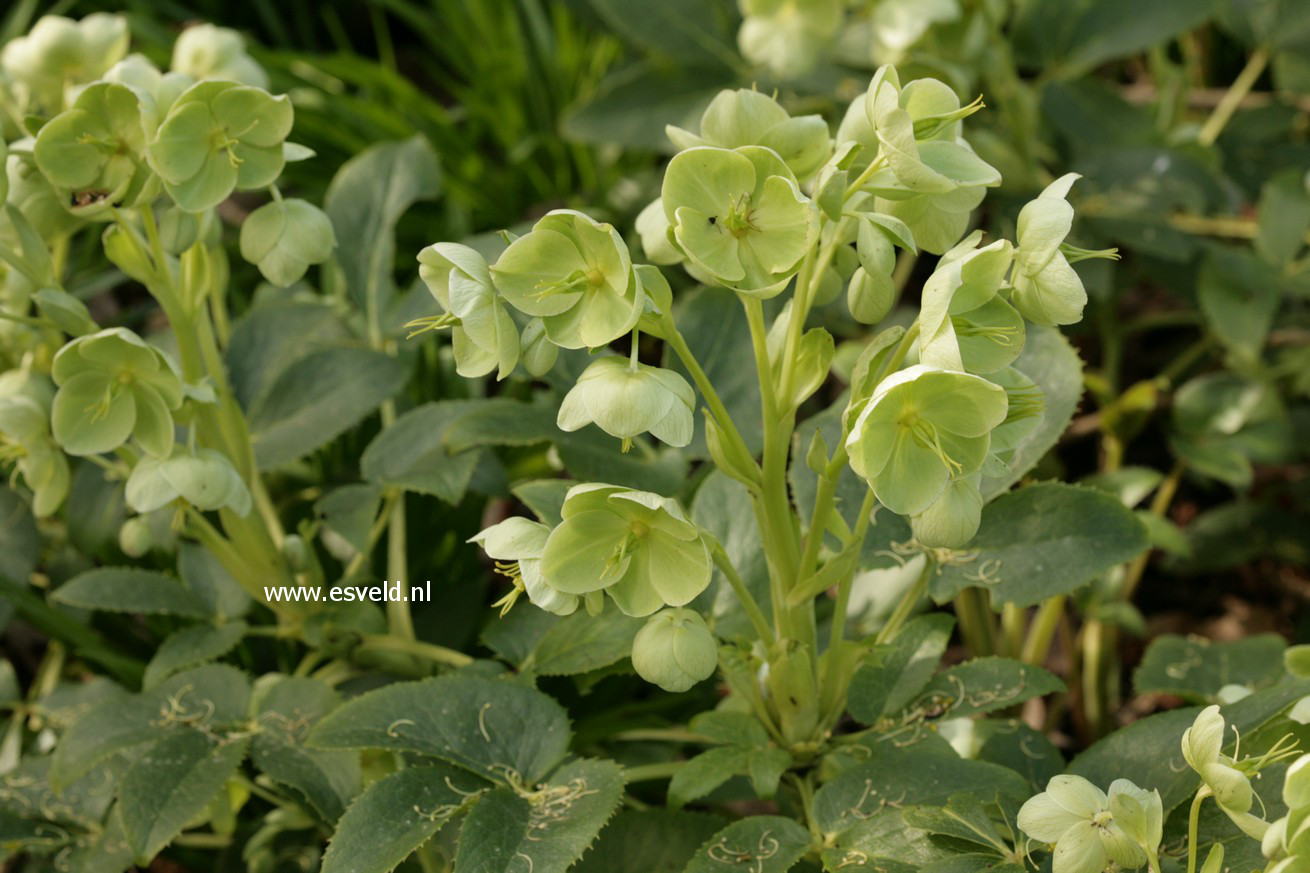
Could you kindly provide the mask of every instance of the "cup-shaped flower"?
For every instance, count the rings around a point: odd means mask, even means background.
[[[840,0],[738,0],[744,20],[738,32],[738,46],[743,56],[752,63],[764,66],[781,78],[794,78],[809,72],[815,65],[843,23],[845,4]]]
[[[500,606],[502,616],[512,607],[522,593],[526,593],[530,602],[548,612],[558,615],[568,615],[576,611],[579,601],[578,596],[557,591],[547,583],[541,571],[541,558],[551,530],[548,526],[522,517],[513,517],[485,529],[468,541],[480,544],[486,554],[495,561],[496,572],[510,579],[514,586],[513,590],[493,606]]]
[[[240,249],[243,258],[258,267],[262,275],[275,286],[286,287],[302,278],[310,265],[326,262],[337,243],[331,221],[319,208],[301,199],[277,199],[253,211],[241,226]]]
[[[22,110],[29,112],[54,114],[62,108],[65,88],[95,80],[126,54],[130,43],[130,35],[126,18],[117,14],[94,13],[77,21],[57,15],[44,16],[35,23],[27,35],[8,41],[0,55],[0,68],[14,80]]]
[[[1113,820],[1128,837],[1149,856],[1155,857],[1162,839],[1163,815],[1162,799],[1157,789],[1148,792],[1126,779],[1119,779],[1111,784],[1108,795]]]
[[[146,452],[157,457],[168,457],[174,443],[172,411],[180,407],[184,393],[172,360],[125,328],[111,328],[78,338],[64,346],[54,358],[52,374],[59,387],[52,404],[52,429],[55,440],[72,455],[92,455],[114,450],[132,435]]]
[[[43,125],[36,138],[32,154],[37,165],[71,212],[83,218],[105,213],[114,206],[133,206],[157,193],[157,181],[144,159],[146,140],[155,125],[153,102],[149,96],[119,84],[99,82],[83,90],[70,108]]]
[[[569,490],[562,508],[562,522],[549,535],[542,557],[542,571],[548,584],[559,592],[581,595],[605,591],[626,615],[647,616],[664,606],[683,606],[707,588],[713,571],[709,542],[673,500],[655,494],[602,484],[583,484]]]
[[[833,152],[828,123],[819,115],[793,117],[772,97],[754,90],[721,90],[702,115],[699,135],[672,125],[665,127],[669,139],[680,149],[708,146],[732,149],[749,145],[765,146],[776,152],[799,180],[807,179],[816,173]]]
[[[420,330],[451,328],[457,373],[467,378],[477,378],[496,370],[499,380],[511,374],[519,359],[520,340],[517,326],[505,309],[494,285],[485,259],[476,251],[466,246],[450,243],[437,243],[422,250],[419,255],[420,275],[431,294],[446,312],[436,316],[417,320],[410,325]]]
[[[1070,173],[1059,178],[1020,211],[1017,228],[1017,245],[1011,302],[1029,321],[1046,326],[1072,324],[1080,320],[1087,301],[1087,295],[1081,280],[1060,248],[1072,225],[1074,210],[1065,198],[1080,174]]]
[[[687,608],[664,609],[650,617],[634,638],[631,655],[633,667],[644,680],[671,692],[682,692],[713,675],[717,667],[717,646],[712,633],[699,613]]]
[[[528,315],[541,317],[549,339],[563,348],[595,348],[603,346],[629,331],[641,317],[646,298],[625,243],[614,228],[573,210],[556,210],[541,218],[530,232],[513,241],[489,271],[495,286],[512,306]]]
[[[924,512],[942,493],[950,480],[977,472],[988,454],[990,431],[1006,418],[1005,389],[977,376],[917,364],[883,379],[858,417],[846,442],[852,468],[870,484],[879,500],[895,513],[912,516]]]
[[[1029,799],[1020,810],[1017,822],[1020,829],[1035,840],[1054,845],[1052,864],[1053,873],[1100,873],[1112,862],[1122,867],[1139,867],[1147,861],[1145,854],[1124,831],[1114,817],[1112,807],[1117,794],[1141,791],[1126,780],[1117,780],[1110,787],[1110,796],[1082,777],[1071,775],[1057,775],[1051,779],[1044,792]]]
[[[207,24],[200,24],[186,28],[174,42],[171,64],[172,70],[193,76],[196,80],[213,79],[230,81],[262,88],[268,88],[268,77],[262,67],[247,54],[243,37],[234,30]]]
[[[284,168],[283,144],[293,125],[293,109],[286,95],[275,97],[261,89],[225,81],[202,81],[186,90],[173,103],[146,152],[149,163],[163,181],[165,189],[178,205],[189,211],[198,212],[218,205],[237,189],[266,187],[274,182]]]
[[[44,404],[29,393],[0,397],[0,461],[10,462],[33,493],[32,510],[37,517],[44,517],[53,514],[67,496],[71,480],[67,459],[50,434],[48,401]]]
[[[226,508],[241,516],[249,515],[251,507],[251,495],[245,483],[227,458],[216,450],[203,448],[192,451],[176,444],[167,458],[143,457],[133,469],[126,484],[125,497],[127,504],[136,512],[144,514],[181,501],[201,510],[210,511]]]
[[[756,296],[771,297],[781,292],[818,236],[818,210],[799,189],[793,174],[775,151],[755,145],[736,149],[701,147],[686,150],[673,157],[664,176],[661,200],[675,242],[689,260],[721,285]]]
[[[674,371],[629,361],[626,357],[602,357],[590,364],[564,399],[559,410],[557,423],[561,430],[571,432],[593,423],[610,435],[622,440],[625,452],[630,446],[634,437],[645,432],[672,446],[681,447],[689,444],[693,435],[695,395],[687,381]]]

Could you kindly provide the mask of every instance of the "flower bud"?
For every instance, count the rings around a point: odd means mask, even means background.
[[[296,534],[290,534],[283,540],[282,549],[283,555],[289,568],[294,572],[302,572],[309,568],[311,561],[309,549],[303,538]]]
[[[1220,873],[1224,868],[1223,864],[1225,851],[1223,842],[1215,842],[1212,846],[1201,869],[1201,873]]]
[[[670,692],[682,692],[712,675],[717,667],[717,647],[713,636],[700,614],[691,609],[675,608],[661,611],[650,618],[634,639],[631,659],[636,672],[645,680]]]
[[[126,520],[121,527],[119,533],[119,545],[124,554],[131,558],[139,558],[143,556],[152,548],[153,540],[149,524],[143,517],[137,516]]]
[[[876,324],[887,316],[895,302],[895,289],[890,275],[870,275],[862,265],[856,269],[850,280],[847,290],[847,303],[852,317],[863,324]]]
[[[539,318],[532,318],[524,328],[520,342],[520,360],[529,374],[535,377],[541,377],[551,370],[558,358],[559,348],[550,341],[545,331],[544,322]]]
[[[962,548],[974,537],[980,524],[983,501],[979,488],[980,474],[951,480],[937,500],[922,512],[911,517],[911,525],[915,538],[923,545],[934,548]]]

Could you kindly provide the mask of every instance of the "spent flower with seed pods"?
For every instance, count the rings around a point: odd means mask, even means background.
[[[1116,820],[1113,811],[1118,794],[1127,794],[1137,800],[1145,792],[1125,779],[1116,780],[1110,785],[1109,795],[1082,777],[1067,774],[1052,777],[1044,792],[1029,799],[1019,811],[1017,823],[1020,829],[1035,840],[1054,845],[1052,868],[1055,873],[1100,873],[1113,863],[1122,867],[1137,868],[1147,861],[1146,855]]]
[[[614,228],[573,210],[556,210],[541,218],[530,232],[513,241],[489,270],[495,286],[512,306],[530,316],[541,317],[548,339],[564,348],[599,348],[628,332],[639,320],[647,301],[639,276],[634,270],[626,244]]]
[[[912,516],[924,512],[938,499],[952,478],[967,476],[979,470],[989,451],[991,430],[1005,420],[1007,400],[1004,389],[980,377],[919,364],[893,374],[881,382],[854,423],[846,443],[852,468],[870,484],[879,500],[895,513]]]
[[[710,544],[698,527],[688,519],[674,500],[647,492],[630,490],[607,484],[587,484],[571,487],[561,509],[562,521],[551,533],[542,556],[542,571],[547,583],[558,591],[588,597],[593,611],[599,606],[598,592],[606,592],[626,615],[647,616],[664,606],[683,606],[707,588],[712,572]]]
[[[782,292],[788,279],[797,271],[804,256],[818,238],[818,209],[798,188],[795,177],[775,151],[759,146],[747,146],[736,149],[698,147],[682,151],[672,159],[664,176],[661,201],[673,241],[693,265],[720,285],[755,296],[772,297]]]
[[[466,246],[450,243],[437,243],[422,250],[419,255],[420,276],[431,294],[444,310],[441,314],[418,319],[406,325],[419,332],[450,327],[457,372],[469,379],[496,371],[500,380],[511,374],[519,358],[521,347],[518,329],[493,285],[486,261],[478,252]]]
[[[247,516],[251,509],[251,496],[248,488],[229,460],[217,450],[201,448],[192,450],[178,444],[167,458],[144,457],[136,464],[126,483],[125,497],[128,505],[139,513],[145,514],[180,501],[205,511],[228,508],[240,516]]]
[[[671,370],[642,364],[619,357],[611,356],[598,359],[588,366],[565,397],[559,410],[557,423],[562,431],[571,432],[593,423],[608,434],[621,440],[624,452],[630,448],[634,437],[646,432],[671,446],[679,447],[688,445],[693,437],[695,396],[691,387],[683,377]]]
[[[707,146],[733,149],[750,144],[771,148],[787,164],[798,180],[803,181],[814,175],[832,153],[831,135],[826,121],[819,115],[793,117],[773,98],[754,90],[739,89],[721,91],[710,104],[701,117],[699,134],[671,125],[665,127],[668,138],[680,149]]]
[[[275,286],[286,287],[301,279],[310,265],[323,263],[329,258],[337,243],[331,221],[319,208],[301,199],[278,197],[250,214],[242,225],[240,237],[240,250],[243,258],[258,267],[262,275]]]
[[[569,615],[576,611],[579,601],[579,596],[556,590],[546,581],[541,569],[541,560],[551,529],[546,525],[519,517],[513,517],[483,530],[469,540],[480,545],[489,557],[495,561],[496,572],[511,580],[514,586],[511,592],[493,605],[500,608],[502,617],[510,610],[522,594],[526,593],[530,602],[541,609],[557,615]]]
[[[644,680],[671,692],[682,692],[713,675],[718,665],[717,644],[703,617],[695,610],[684,608],[664,609],[651,616],[633,640],[631,659],[634,669]]]
[[[293,124],[293,109],[286,95],[274,97],[262,89],[226,81],[202,81],[186,90],[173,103],[146,152],[149,163],[162,180],[167,192],[181,208],[197,213],[218,205],[236,190],[266,187],[275,181],[284,167],[283,144]]]
[[[174,443],[173,411],[181,405],[184,392],[173,361],[126,328],[110,328],[78,338],[62,347],[54,359],[52,374],[59,387],[52,404],[52,430],[55,438],[70,455],[91,455],[112,451],[133,435],[146,452],[157,457],[168,457]]]

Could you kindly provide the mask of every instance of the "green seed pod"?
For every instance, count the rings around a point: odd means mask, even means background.
[[[717,667],[717,646],[712,633],[699,613],[685,607],[664,610],[650,617],[634,639],[631,658],[635,671],[645,680],[671,692],[682,692],[713,675]]]
[[[323,263],[329,258],[337,243],[331,221],[321,209],[299,198],[277,199],[255,210],[242,225],[240,236],[240,251],[246,261],[257,266],[266,280],[280,287],[286,287],[301,279],[310,265]]]
[[[895,303],[895,289],[890,275],[871,275],[862,266],[857,268],[851,278],[847,288],[847,304],[852,317],[863,324],[876,324],[882,321],[890,312]]]
[[[149,523],[142,517],[136,516],[126,520],[120,528],[119,535],[119,545],[124,554],[131,558],[141,558],[152,548],[153,539]]]

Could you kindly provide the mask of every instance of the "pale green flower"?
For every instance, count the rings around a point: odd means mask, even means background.
[[[0,53],[0,67],[13,81],[17,97],[25,112],[57,114],[64,106],[65,89],[95,80],[126,54],[130,41],[127,20],[122,15],[94,13],[77,21],[58,15],[45,15],[35,23],[27,35],[10,40]]]
[[[599,348],[631,330],[639,320],[647,300],[640,279],[634,270],[626,244],[611,225],[596,221],[577,211],[556,209],[539,220],[530,232],[513,241],[489,271],[495,286],[512,306],[528,315],[541,317],[549,340],[564,348]]]
[[[318,207],[298,198],[279,198],[257,209],[247,217],[241,228],[240,248],[243,259],[256,266],[268,281],[280,287],[286,287],[301,279],[310,265],[323,263],[329,258],[337,243],[331,221]]]
[[[1254,800],[1254,794],[1249,777],[1234,759],[1223,754],[1225,722],[1217,704],[1203,710],[1183,735],[1181,743],[1183,755],[1187,762],[1199,775],[1219,806],[1237,826],[1254,839],[1262,839],[1269,824],[1250,813]]]
[[[268,77],[262,67],[247,54],[244,39],[234,30],[207,24],[199,24],[187,28],[179,35],[174,44],[171,65],[173,71],[184,73],[198,80],[212,79],[225,80],[266,89],[268,85]]]
[[[626,615],[647,616],[664,606],[684,606],[707,588],[713,571],[709,541],[673,500],[654,494],[601,484],[585,484],[570,488],[561,511],[563,520],[549,535],[542,558],[542,572],[547,583],[559,592],[587,596],[604,590]]]
[[[148,162],[163,181],[165,189],[180,207],[196,213],[216,206],[238,189],[263,188],[273,183],[281,173],[285,162],[282,146],[293,125],[293,109],[286,95],[275,97],[258,88],[222,81],[201,81],[188,89],[174,101],[147,152]]]
[[[688,260],[723,286],[766,298],[780,293],[818,237],[818,212],[813,202],[800,192],[793,173],[773,150],[757,146],[748,146],[733,150],[708,147],[690,148],[673,157],[665,173],[661,201],[675,241]]]
[[[890,275],[881,273],[870,275],[862,266],[856,268],[847,286],[847,302],[851,317],[864,324],[877,324],[889,314],[895,302],[895,287]]]
[[[808,179],[827,161],[832,152],[832,142],[827,122],[821,116],[811,115],[792,118],[776,100],[755,90],[721,90],[702,115],[699,135],[672,125],[666,126],[666,133],[678,149],[709,146],[731,149],[751,145],[768,147],[778,154],[800,181]]]
[[[667,265],[678,264],[684,260],[684,256],[672,242],[670,238],[671,226],[665,212],[661,198],[656,198],[640,212],[635,222],[635,228],[640,238],[645,258],[650,264]]]
[[[32,391],[0,397],[0,460],[13,464],[15,474],[20,475],[33,494],[33,512],[38,517],[46,517],[56,512],[68,493],[71,480],[67,458],[50,435],[49,388],[42,392]]]
[[[593,422],[609,435],[622,439],[625,452],[630,446],[634,437],[645,432],[672,446],[681,447],[689,444],[693,435],[695,395],[687,381],[674,371],[633,362],[625,358],[611,356],[601,358],[590,364],[564,399],[559,410],[557,423],[561,430],[573,432]]]
[[[1110,787],[1110,796],[1082,777],[1071,775],[1057,775],[1050,780],[1045,791],[1028,800],[1020,810],[1017,823],[1020,829],[1035,840],[1054,845],[1052,864],[1053,873],[1102,873],[1112,862],[1122,867],[1139,868],[1146,862],[1146,856],[1115,820],[1112,810],[1117,794],[1128,793],[1135,797],[1141,790],[1127,780],[1116,780]]]
[[[950,480],[976,473],[989,453],[989,433],[1006,418],[1006,394],[1002,388],[977,376],[916,365],[884,378],[860,413],[846,442],[852,468],[870,484],[879,500],[895,513],[913,516],[924,512],[940,497]]]
[[[451,327],[457,373],[468,378],[481,377],[495,370],[499,379],[503,379],[513,371],[520,354],[520,339],[517,326],[504,307],[495,287],[485,259],[472,248],[454,243],[437,243],[422,250],[419,255],[420,275],[429,291],[446,312],[440,315],[413,321],[410,326],[423,330]],[[537,348],[537,357],[541,358],[542,350]]]
[[[168,457],[174,444],[173,411],[181,405],[184,393],[173,361],[126,328],[110,328],[72,340],[54,358],[52,374],[59,387],[52,404],[52,429],[55,439],[71,455],[91,455],[112,451],[133,435],[144,450],[155,457]]]
[[[842,25],[845,11],[845,0],[739,0],[743,21],[738,33],[738,46],[743,56],[752,63],[764,66],[780,78],[795,78],[812,70]]]
[[[135,465],[126,483],[125,498],[128,505],[138,513],[144,514],[181,501],[206,512],[226,508],[243,517],[251,511],[251,495],[245,483],[227,458],[216,450],[203,448],[192,450],[176,444],[168,458],[144,457]]]
[[[1074,208],[1065,200],[1071,187],[1080,176],[1071,172],[1058,179],[1046,188],[1040,196],[1023,207],[1018,218],[1017,245],[1011,302],[1029,321],[1046,326],[1073,324],[1081,319],[1087,296],[1081,280],[1060,248],[1072,225]]]
[[[103,77],[105,81],[125,85],[152,98],[155,112],[160,119],[165,116],[177,98],[197,81],[195,77],[181,72],[162,72],[144,55],[133,53],[120,61],[107,71]]]
[[[545,611],[558,615],[568,615],[576,611],[579,601],[578,595],[558,591],[547,582],[541,571],[541,558],[551,531],[548,526],[522,517],[513,517],[485,529],[468,540],[479,544],[495,562],[496,572],[510,579],[514,586],[510,593],[492,606],[500,606],[502,616],[510,610],[520,595],[526,592],[530,602]]]
[[[920,361],[932,366],[978,373],[990,373],[1008,366],[1021,352],[1024,340],[1023,321],[1008,303],[998,297],[1013,257],[1013,249],[1008,241],[999,240],[983,248],[976,248],[982,233],[977,231],[943,256],[924,286],[920,319]]]
[[[100,82],[83,89],[70,108],[43,125],[35,141],[33,156],[39,168],[70,212],[82,218],[105,214],[113,207],[131,207],[154,197],[159,185],[144,159],[145,142],[156,126],[153,103],[150,98],[124,85]]]
[[[717,667],[717,646],[713,636],[701,615],[693,610],[684,608],[664,609],[651,616],[634,638],[631,655],[633,667],[644,680],[671,692],[682,692],[713,675]]]

